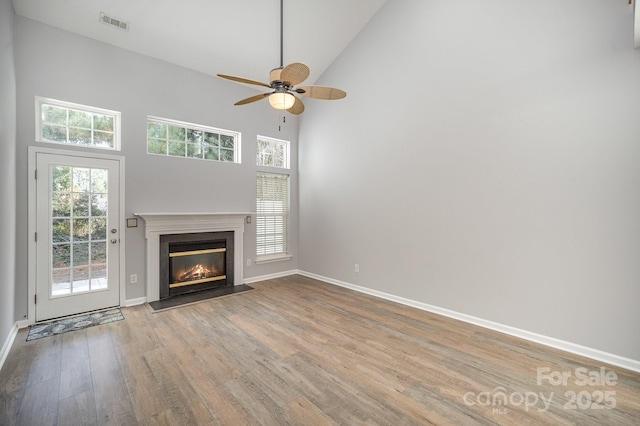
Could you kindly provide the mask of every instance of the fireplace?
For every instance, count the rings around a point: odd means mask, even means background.
[[[162,280],[160,276],[160,238],[165,235],[178,234],[188,234],[218,232],[233,232],[233,254],[227,250],[226,255],[227,263],[231,259],[233,263],[232,267],[226,266],[226,285],[238,285],[243,283],[243,236],[246,218],[255,212],[237,212],[235,213],[135,213],[135,215],[143,218],[145,223],[146,253],[146,292],[145,301],[150,302],[160,300],[160,284]]]
[[[159,264],[160,286],[159,298],[162,299],[182,294],[234,285],[234,232],[204,232],[202,233],[168,234],[160,236]]]

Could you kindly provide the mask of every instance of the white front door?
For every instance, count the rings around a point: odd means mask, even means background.
[[[36,187],[36,321],[40,321],[119,305],[119,249],[119,162],[115,160],[89,158],[45,153],[36,153],[37,180]]]

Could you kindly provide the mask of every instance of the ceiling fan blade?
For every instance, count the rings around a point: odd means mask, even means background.
[[[301,94],[301,95],[317,99],[332,100],[344,98],[346,96],[346,92],[340,89],[324,86],[317,86],[301,86],[296,88],[296,92]]]
[[[234,104],[235,106],[243,105],[261,100],[269,96],[272,93],[260,93],[262,94],[255,95],[245,99],[239,101]]]
[[[302,113],[303,112],[305,108],[303,103],[299,98],[294,96],[295,98],[295,103],[290,109],[286,110],[292,114],[293,114],[297,115]]]
[[[280,80],[284,82],[288,82],[290,86],[294,86],[302,82],[308,78],[310,71],[309,67],[305,63],[295,62],[284,67],[280,73]]]
[[[223,78],[242,83],[250,84],[254,85],[258,85],[270,88],[272,87],[268,84],[258,81],[240,77],[229,75],[221,74],[217,74],[217,76]]]

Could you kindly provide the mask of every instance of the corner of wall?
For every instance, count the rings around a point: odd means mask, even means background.
[[[15,296],[16,282],[15,278],[16,210],[16,168],[15,164],[16,150],[16,83],[14,53],[14,19],[15,15],[12,2],[8,0],[3,0],[0,4],[0,73],[3,77],[0,81],[0,150],[0,292],[0,341],[5,341],[0,357],[2,363],[10,347],[16,332],[15,319]]]

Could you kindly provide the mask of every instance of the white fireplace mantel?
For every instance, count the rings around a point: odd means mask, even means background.
[[[246,217],[254,214],[249,212],[241,212],[239,213],[134,213],[145,220],[146,253],[146,296],[147,302],[159,300],[159,265],[160,235],[205,232],[219,232],[234,231],[234,285],[239,285],[243,283],[243,231]]]

